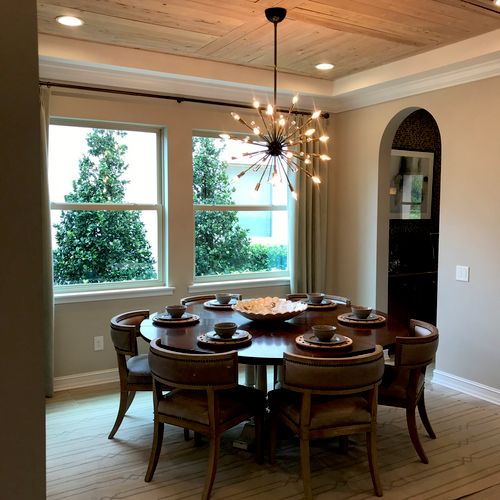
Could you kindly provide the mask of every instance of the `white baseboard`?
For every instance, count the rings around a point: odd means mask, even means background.
[[[90,372],[58,377],[54,378],[54,391],[58,391],[78,388],[102,384],[119,381],[118,368],[98,371]]]
[[[433,369],[432,382],[461,392],[495,404],[500,405],[500,390],[466,379],[439,370]]]

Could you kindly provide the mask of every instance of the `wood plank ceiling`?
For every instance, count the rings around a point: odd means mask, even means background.
[[[273,5],[288,8],[287,18],[278,27],[278,71],[318,78],[333,79],[401,59],[485,33],[500,28],[500,7],[495,6],[493,0],[212,0],[39,0],[38,5],[38,24],[40,33],[75,39],[223,62],[251,67],[269,69],[273,67],[273,27],[264,16],[264,10]],[[82,18],[86,24],[76,29],[59,25],[54,19],[60,15],[75,15]],[[314,68],[320,62],[335,63],[335,69],[324,73]]]

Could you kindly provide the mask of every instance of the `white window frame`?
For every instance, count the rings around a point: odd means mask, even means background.
[[[84,284],[58,285],[54,284],[54,293],[57,303],[92,300],[99,298],[116,298],[149,295],[154,287],[158,290],[156,294],[170,294],[174,291],[166,286],[166,231],[165,227],[166,215],[166,208],[164,170],[166,142],[164,128],[138,124],[109,121],[84,120],[72,118],[51,117],[50,125],[74,126],[82,128],[94,128],[137,131],[153,133],[157,134],[157,163],[156,168],[157,184],[156,203],[123,203],[119,204],[83,203],[71,203],[50,200],[50,210],[57,210],[128,211],[154,211],[157,215],[157,235],[158,277],[154,280],[140,280]],[[132,293],[126,293],[129,289]]]
[[[206,289],[205,283],[207,286],[214,285],[221,289],[229,282],[236,284],[240,284],[250,281],[259,281],[265,283],[271,279],[274,283],[267,283],[275,285],[289,284],[290,272],[289,268],[290,260],[290,238],[288,238],[287,251],[287,270],[227,274],[225,275],[217,275],[195,276],[196,265],[193,266],[193,285],[190,289],[191,292],[197,289]],[[274,211],[285,211],[287,214],[289,209],[288,205],[236,205],[195,204],[193,201],[193,219],[197,211],[233,211],[237,212],[244,211],[249,211],[256,212],[263,211],[267,212]],[[217,132],[202,130],[193,130],[193,137],[207,137],[218,139],[221,132]],[[196,246],[195,235],[193,235],[193,255],[196,256]],[[231,132],[232,136],[240,136],[244,137],[247,134],[235,133]],[[216,285],[220,282],[221,286]]]

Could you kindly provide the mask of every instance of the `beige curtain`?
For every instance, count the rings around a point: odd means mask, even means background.
[[[292,197],[289,202],[290,230],[291,293],[310,292],[324,292],[326,281],[326,251],[328,184],[328,172],[330,165],[315,158],[309,167],[309,171],[314,170],[321,180],[321,184],[315,184],[304,172],[298,171],[295,176],[295,185],[298,197],[296,202]],[[317,141],[302,146],[302,150],[305,154],[320,152],[320,145]],[[296,121],[300,126],[307,117],[298,117]]]
[[[41,223],[44,235],[42,252],[43,264],[43,275],[44,289],[42,298],[44,314],[43,329],[45,351],[44,355],[45,359],[45,393],[48,398],[53,395],[53,340],[54,316],[52,261],[51,236],[50,206],[48,180],[48,149],[49,127],[49,110],[50,90],[47,86],[40,87],[41,157],[42,178],[41,187]]]

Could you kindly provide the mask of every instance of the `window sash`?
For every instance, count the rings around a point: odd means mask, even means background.
[[[59,295],[78,293],[161,287],[166,285],[166,236],[167,232],[165,226],[167,205],[164,172],[166,168],[165,164],[166,152],[166,140],[164,129],[145,125],[107,121],[103,122],[94,120],[55,117],[50,119],[50,125],[73,126],[83,128],[95,128],[153,133],[156,135],[156,198],[155,203],[70,203],[51,200],[50,205],[51,210],[61,210],[70,211],[74,210],[91,211],[155,211],[157,215],[157,279],[149,280],[141,280],[65,285],[54,285],[54,292]]]

